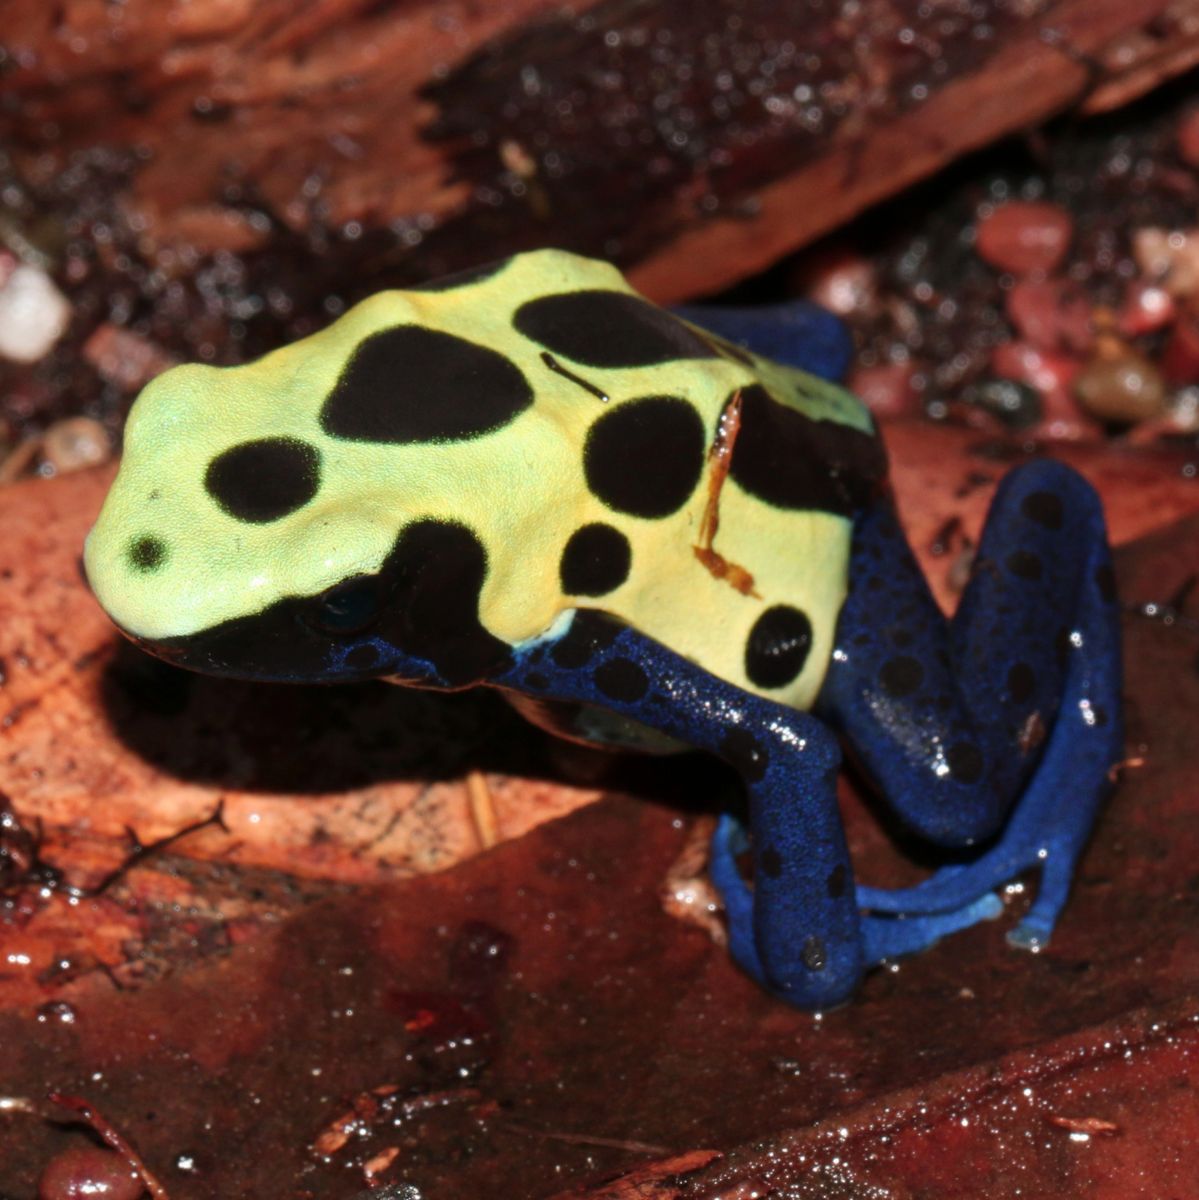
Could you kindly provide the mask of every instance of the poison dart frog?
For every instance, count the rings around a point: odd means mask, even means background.
[[[197,671],[256,680],[328,683],[376,678],[445,690],[480,684],[503,690],[532,718],[572,738],[658,750],[696,747],[724,758],[743,778],[749,827],[725,816],[714,833],[711,873],[725,900],[732,953],[741,967],[789,1004],[819,1010],[849,999],[869,965],[919,950],[1000,910],[995,889],[1033,867],[1041,872],[1037,898],[1009,939],[1028,948],[1047,943],[1121,748],[1119,633],[1110,556],[1099,499],[1075,472],[1046,460],[1011,471],[997,491],[967,588],[952,620],[940,613],[900,529],[886,483],[886,458],[868,410],[827,377],[836,354],[806,336],[802,318],[783,326],[714,311],[698,325],[643,300],[611,265],[547,249],[357,304],[326,329],[242,367],[178,366],[151,382],[130,412],[121,469],[86,545],[86,575],[120,630],[157,656]],[[843,740],[908,830],[941,847],[977,849],[913,887],[890,891],[856,884],[834,790]],[[752,886],[737,864],[749,846]]]

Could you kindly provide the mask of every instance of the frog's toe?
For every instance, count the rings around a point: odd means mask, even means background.
[[[899,957],[918,953],[930,947],[943,937],[999,916],[1005,910],[1002,901],[995,893],[989,893],[953,912],[912,916],[887,916],[865,915],[862,922],[866,962],[871,965]]]
[[[1061,848],[1053,847],[1041,852],[1044,863],[1040,884],[1035,901],[1022,919],[1007,935],[1007,941],[1012,947],[1036,953],[1047,948],[1059,917],[1068,899],[1077,851],[1074,847]]]
[[[1053,931],[1053,924],[1026,918],[1006,934],[1006,941],[1011,947],[1033,953],[1039,952],[1048,947]]]
[[[874,913],[909,917],[952,913],[966,908],[1019,871],[1019,866],[1005,874],[1000,871],[957,865],[941,868],[921,883],[906,888],[886,889],[860,885],[857,889],[857,899],[861,908]]]
[[[753,894],[738,869],[737,856],[748,849],[748,835],[743,825],[732,816],[725,814],[720,817],[711,841],[710,878],[722,897],[726,914],[730,953],[740,968],[765,987],[765,974],[753,934]]]

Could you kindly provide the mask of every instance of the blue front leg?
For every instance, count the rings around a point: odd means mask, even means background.
[[[755,888],[752,906],[736,907],[745,890],[730,888],[733,949],[742,966],[788,1002],[804,1008],[825,1008],[851,996],[867,963],[853,878],[835,793],[840,754],[836,737],[815,717],[761,699],[717,679],[652,640],[597,613],[579,611],[565,636],[518,651],[514,667],[488,682],[516,692],[613,711],[689,745],[718,754],[740,772],[748,790],[752,829]]]
[[[1099,498],[1079,475],[1058,463],[1040,460],[1014,471],[1001,483],[983,534],[970,583],[951,622],[940,615],[888,503],[862,516],[855,526],[849,595],[840,617],[835,651],[817,710],[843,732],[891,805],[917,833],[944,846],[986,845],[980,856],[965,866],[944,869],[917,887],[895,891],[859,888],[859,901],[872,912],[903,914],[902,937],[906,949],[928,915],[960,910],[1029,868],[1042,872],[1038,898],[1010,940],[1029,948],[1045,945],[1066,899],[1075,866],[1122,752],[1120,639],[1114,583]]]

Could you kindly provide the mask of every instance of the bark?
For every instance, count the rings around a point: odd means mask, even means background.
[[[205,3],[6,0],[0,43],[0,135],[26,170],[45,175],[80,150],[129,150],[127,208],[144,227],[147,249],[252,251],[291,236],[336,248],[339,273],[360,281],[362,291],[451,271],[522,248],[550,244],[615,259],[662,302],[714,290],[757,270],[973,148],[1068,111],[1092,111],[1125,102],[1199,59],[1199,0],[935,0],[717,0],[609,0],[568,10],[546,0],[482,4],[364,0],[209,0]]]

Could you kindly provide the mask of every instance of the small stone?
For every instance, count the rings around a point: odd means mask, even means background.
[[[53,474],[65,474],[105,462],[111,457],[112,448],[103,425],[92,418],[82,416],[60,420],[52,425],[42,437],[41,458]]]
[[[1159,284],[1174,298],[1190,296],[1199,290],[1199,237],[1195,231],[1169,230],[1156,227],[1146,227],[1135,231],[1131,238],[1133,256],[1142,274],[1150,280]]]
[[[1076,283],[1063,279],[1025,280],[1017,281],[1006,295],[1007,315],[1023,339],[1042,350],[1062,349],[1081,354],[1089,352],[1094,339],[1091,302],[1085,291]]]
[[[873,264],[866,258],[845,245],[829,245],[807,254],[801,259],[794,283],[803,295],[840,316],[874,312],[878,305],[878,280]]]
[[[1183,116],[1179,123],[1176,136],[1178,152],[1182,160],[1189,166],[1199,168],[1199,108],[1193,108]]]
[[[34,363],[45,357],[67,328],[71,315],[70,304],[47,274],[39,268],[19,262],[10,269],[0,285],[0,357],[22,363]]]
[[[1042,408],[1040,420],[1028,431],[1035,439],[1053,441],[1076,441],[1086,439],[1101,439],[1104,433],[1102,424],[1083,411],[1077,399],[1069,389],[1057,389],[1042,397]]]
[[[146,1193],[142,1181],[118,1155],[100,1147],[80,1144],[69,1147],[51,1159],[42,1172],[38,1182],[38,1200],[138,1200]]]
[[[1041,418],[1043,402],[1040,392],[1028,384],[1017,380],[1006,379],[985,379],[973,385],[967,392],[967,399],[996,416],[1007,426],[1014,429],[1026,429],[1036,424]]]
[[[1033,387],[1044,396],[1056,391],[1068,392],[1080,365],[1079,361],[1064,354],[1043,350],[1026,342],[1013,341],[996,346],[992,353],[991,363],[994,373],[1002,378],[1019,380]]]
[[[1120,356],[1100,354],[1080,370],[1074,381],[1074,393],[1087,412],[1103,421],[1130,424],[1158,416],[1163,412],[1166,399],[1166,386],[1161,374],[1156,367],[1131,348],[1126,348]]]
[[[980,256],[993,267],[1017,276],[1050,272],[1060,264],[1068,249],[1074,225],[1069,214],[1059,206],[1045,202],[1012,201],[999,206],[978,223],[977,249]]]
[[[1180,388],[1172,399],[1169,414],[1169,420],[1176,431],[1188,434],[1199,432],[1199,386]]]
[[[82,355],[101,377],[128,394],[139,390],[154,377],[176,364],[177,360],[147,339],[133,332],[105,322],[96,329],[82,346]]]
[[[1156,331],[1165,327],[1173,320],[1176,310],[1174,299],[1166,289],[1157,283],[1141,279],[1132,281],[1128,286],[1117,319],[1117,327],[1124,336],[1133,337]]]
[[[1199,383],[1199,313],[1189,311],[1181,314],[1173,326],[1161,360],[1163,374],[1170,383],[1183,386]]]
[[[918,391],[915,384],[916,369],[911,362],[889,362],[871,366],[859,367],[852,372],[847,385],[866,405],[876,417],[885,418],[915,415],[918,407],[917,402]]]

